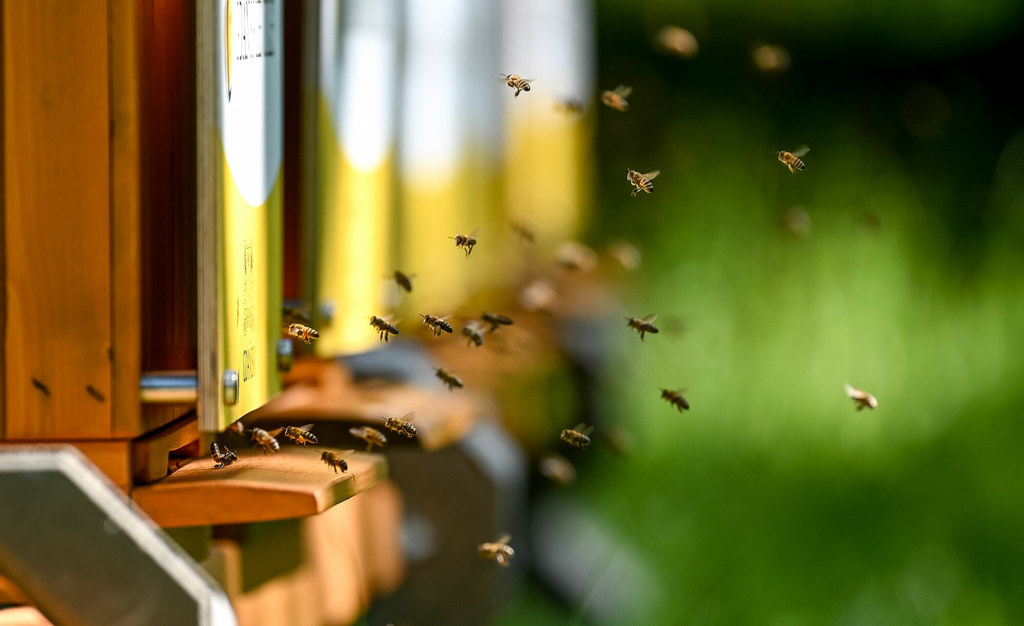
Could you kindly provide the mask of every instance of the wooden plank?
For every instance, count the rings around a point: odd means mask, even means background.
[[[191,446],[190,452],[192,456],[200,455],[199,442],[200,435],[197,416],[192,413],[153,432],[133,441],[131,466],[133,483],[138,484],[147,484],[163,478],[168,474],[169,456],[172,451],[179,450],[187,446]]]
[[[111,323],[108,41],[106,0],[73,1],[3,2],[5,225],[6,288],[5,363],[6,439],[108,437],[111,431]]]
[[[112,423],[111,435],[131,437],[142,433],[139,397],[142,305],[141,290],[140,218],[141,200],[139,63],[138,18],[135,0],[109,0],[111,160],[110,164],[111,214],[111,331],[112,343],[110,356],[112,372],[111,396]]]
[[[336,473],[320,460],[319,450],[285,445],[279,453],[266,455],[252,449],[238,451],[238,461],[225,468],[214,470],[212,458],[195,459],[159,483],[133,489],[132,497],[159,525],[166,527],[229,524],[292,518],[316,514],[367,489],[387,474],[387,463],[384,456],[341,449],[329,449],[347,460],[349,467],[347,472]]]

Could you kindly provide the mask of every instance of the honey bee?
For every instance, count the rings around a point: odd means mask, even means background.
[[[307,344],[311,344],[312,340],[319,338],[319,334],[317,330],[299,323],[292,323],[285,328],[287,334],[302,341]]]
[[[313,444],[317,444],[318,440],[316,436],[309,432],[314,424],[307,424],[301,427],[289,426],[285,427],[283,431],[284,436],[299,445]]]
[[[653,184],[651,181],[660,174],[660,170],[657,170],[642,174],[627,167],[627,180],[634,188],[631,193],[634,198],[638,192],[642,191],[649,193],[653,193]]]
[[[408,438],[413,438],[416,434],[416,429],[414,424],[410,421],[414,414],[410,412],[399,418],[382,417],[385,427],[393,432],[403,435]]]
[[[280,449],[280,445],[276,438],[267,431],[254,426],[251,430],[251,437],[255,444],[262,448],[265,453],[277,453]]]
[[[443,317],[439,317],[427,314],[420,314],[423,319],[423,324],[431,328],[435,337],[440,337],[442,332],[453,333],[453,328],[450,323],[446,321],[449,316]]]
[[[624,319],[628,320],[627,326],[634,329],[639,332],[642,342],[644,339],[645,333],[657,334],[659,332],[658,328],[654,326],[652,322],[657,317],[656,313],[640,319],[628,317]]]
[[[673,406],[677,408],[680,412],[690,409],[690,404],[682,394],[680,390],[671,390],[662,388],[661,393],[661,397],[669,402]]]
[[[378,430],[368,426],[362,426],[360,427],[354,427],[349,429],[350,434],[365,441],[368,444],[367,451],[372,450],[373,446],[384,447],[388,444],[385,435]]]
[[[590,434],[593,430],[593,426],[589,426],[584,423],[580,423],[571,429],[563,429],[560,435],[560,439],[571,445],[585,450],[591,442]]]
[[[321,454],[321,460],[333,469],[337,474],[339,467],[343,473],[349,468],[347,462],[336,454],[330,451],[324,450]]]
[[[474,235],[463,235],[457,231],[457,236],[448,238],[454,239],[456,247],[464,248],[467,259],[473,248],[477,243],[477,240]]]
[[[240,420],[231,424],[227,429],[243,436],[245,428],[242,422]]]
[[[416,275],[408,275],[396,269],[393,274],[393,278],[398,285],[407,292],[412,292],[412,279]]]
[[[556,261],[559,266],[569,271],[590,272],[596,265],[598,260],[596,252],[586,245],[577,242],[569,241],[562,244],[557,251]]]
[[[535,242],[536,236],[534,230],[523,222],[514,220],[509,223],[511,228],[517,233],[523,242],[531,244]]]
[[[504,315],[486,311],[482,313],[481,318],[484,322],[490,324],[489,332],[494,332],[502,325],[511,325],[514,323],[512,319]]]
[[[804,162],[800,158],[809,152],[808,146],[802,146],[793,152],[783,151],[778,151],[778,160],[785,165],[786,165],[790,172],[794,173],[798,170],[802,171],[806,169]]]
[[[849,384],[844,384],[844,388],[846,393],[854,402],[857,411],[867,408],[873,409],[877,408],[877,401],[875,397],[869,393],[856,388]]]
[[[622,268],[628,271],[634,271],[639,268],[642,262],[642,254],[639,249],[628,242],[624,241],[616,241],[608,246],[608,253]]]
[[[436,368],[436,376],[447,386],[450,391],[456,388],[462,388],[464,385],[462,379],[450,372],[441,368]]]
[[[473,321],[463,327],[461,331],[462,335],[467,338],[467,345],[474,344],[478,347],[482,346],[483,342],[483,335],[481,331],[481,327],[478,322]]]
[[[225,446],[220,446],[217,442],[212,442],[210,446],[211,455],[216,464],[213,469],[219,469],[227,466],[236,461],[237,461],[237,455]]]
[[[613,90],[607,91],[602,91],[601,98],[602,103],[611,108],[621,112],[625,112],[629,106],[626,98],[630,96],[633,88],[620,85]]]
[[[392,323],[389,318],[383,318],[375,315],[370,317],[370,325],[374,327],[378,332],[380,340],[387,343],[389,339],[389,334],[400,334],[397,326]]]
[[[501,566],[508,567],[514,555],[514,549],[507,543],[511,540],[511,535],[505,534],[495,542],[480,543],[478,547],[478,553],[480,557],[494,560]]]
[[[554,106],[555,110],[573,116],[581,114],[584,109],[584,104],[578,100],[572,99],[565,99],[555,102]]]
[[[552,453],[546,455],[539,460],[539,469],[542,475],[559,485],[564,486],[572,484],[576,478],[576,471],[572,463],[559,454]]]
[[[514,74],[499,74],[506,80],[506,84],[511,88],[515,89],[514,97],[517,97],[522,90],[528,92],[532,89],[529,83],[534,79],[526,79]]]
[[[658,33],[656,37],[656,42],[663,51],[683,57],[690,58],[696,56],[699,48],[696,37],[689,31],[683,28],[669,25],[662,28]]]

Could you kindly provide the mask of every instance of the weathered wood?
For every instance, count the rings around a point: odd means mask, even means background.
[[[5,362],[6,402],[5,433],[6,439],[89,437],[109,437],[111,430],[111,323],[110,106],[108,76],[108,17],[106,0],[86,0],[71,3],[51,1],[3,3],[5,226],[6,290]]]
[[[384,456],[339,449],[330,449],[348,461],[349,471],[336,473],[320,460],[320,448],[291,446],[284,446],[277,454],[263,454],[252,448],[236,451],[239,459],[230,466],[214,471],[212,458],[202,458],[191,461],[160,482],[134,489],[131,496],[159,525],[166,527],[229,524],[292,518],[316,514],[367,489],[386,475],[387,463]]]

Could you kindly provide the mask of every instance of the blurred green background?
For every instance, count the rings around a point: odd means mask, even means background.
[[[585,239],[597,249],[622,236],[645,254],[639,275],[620,275],[614,287],[627,316],[658,313],[662,333],[641,343],[617,316],[606,321],[610,350],[602,376],[600,424],[620,426],[635,439],[632,455],[621,459],[603,445],[589,450],[573,495],[637,549],[658,586],[641,624],[1024,624],[1024,358],[1024,101],[1018,93],[1024,6],[1017,0],[905,2],[792,0],[782,3],[735,0],[698,3],[597,1],[598,87],[634,86],[628,114],[596,106],[596,210]],[[500,623],[565,623],[581,617],[579,607],[563,607],[534,586],[512,602]],[[665,55],[651,41],[666,23],[688,28],[701,44],[691,60]],[[780,44],[792,57],[787,71],[765,75],[754,67],[750,52],[757,43]],[[630,199],[626,169],[662,170],[653,194]],[[808,144],[807,171],[792,175],[776,159],[776,151]],[[846,381],[877,396],[878,410],[857,412],[841,388]],[[681,415],[658,396],[661,387],[684,388],[693,410]],[[790,228],[787,215],[806,220]]]

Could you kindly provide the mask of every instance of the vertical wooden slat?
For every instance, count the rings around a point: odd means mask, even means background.
[[[113,414],[112,434],[131,437],[140,434],[140,357],[141,353],[140,242],[140,124],[138,15],[135,0],[110,0],[109,11],[110,114],[112,134],[110,173],[111,205],[110,209],[112,290],[111,295],[112,314],[111,323],[112,347],[111,356],[112,378],[111,402]]]
[[[3,286],[0,290],[0,441],[6,438],[5,420],[6,416],[6,399],[5,395],[6,379],[6,313],[7,307],[6,284],[6,263],[5,226],[7,210],[5,181],[6,163],[6,143],[0,146],[0,282]],[[4,26],[4,10],[0,6],[0,138],[5,137],[5,107],[6,94],[4,65],[6,42]]]
[[[111,302],[108,53],[106,0],[72,1],[4,2],[4,96],[5,240],[7,303],[5,333],[5,438],[51,437],[107,437],[111,430]]]

